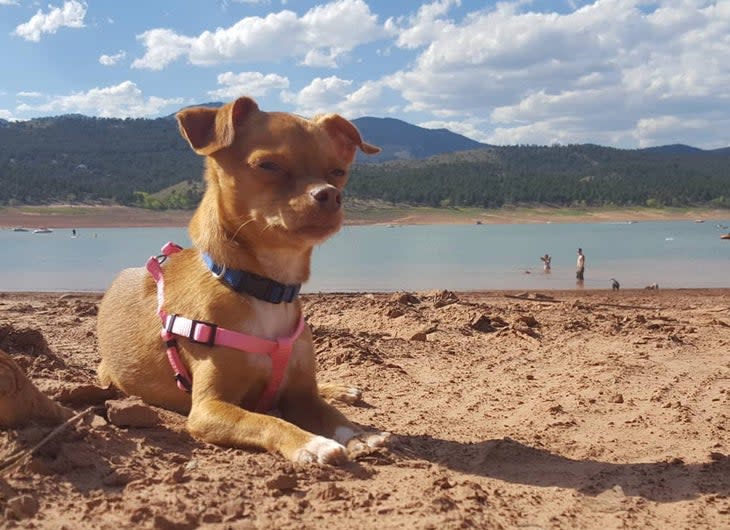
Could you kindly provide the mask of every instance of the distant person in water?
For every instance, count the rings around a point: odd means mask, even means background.
[[[580,282],[584,281],[585,260],[585,256],[583,253],[582,248],[578,248],[577,252],[576,273],[576,279]]]
[[[548,253],[543,256],[539,258],[543,261],[543,269],[545,273],[549,273],[551,270],[551,257]]]
[[[74,236],[78,235],[77,234],[75,227],[73,230],[72,228],[72,235]]]

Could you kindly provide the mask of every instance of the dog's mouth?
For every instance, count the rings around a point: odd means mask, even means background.
[[[314,208],[308,205],[303,208],[296,204],[286,208],[282,208],[275,211],[252,211],[248,217],[252,222],[244,223],[238,232],[242,235],[246,231],[248,237],[267,239],[277,245],[311,246],[321,243],[339,230],[343,222],[344,214],[341,208],[335,211],[325,211],[320,208]]]
[[[316,243],[318,243],[330,237],[340,229],[342,224],[342,214],[336,216],[332,215],[327,220],[323,219],[319,219],[311,222],[304,222],[299,224],[290,231],[298,236],[306,238]]]

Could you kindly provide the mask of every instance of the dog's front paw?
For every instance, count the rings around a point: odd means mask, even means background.
[[[384,447],[387,446],[391,438],[391,433],[387,432],[369,432],[357,437],[370,448]]]
[[[362,400],[362,390],[356,387],[334,383],[319,383],[319,393],[324,398],[331,401],[337,401],[348,404],[355,404]]]
[[[351,453],[357,453],[380,447],[386,446],[391,436],[389,432],[370,432],[356,431],[349,427],[337,427],[334,437],[337,441],[346,446]]]
[[[301,464],[319,463],[322,464],[342,464],[348,460],[347,449],[339,443],[333,440],[320,436],[314,436],[306,445],[295,452],[293,456],[294,462]]]
[[[371,449],[381,448],[387,446],[392,434],[385,432],[364,432],[349,441],[347,445],[348,450],[351,454],[353,453],[370,452]]]

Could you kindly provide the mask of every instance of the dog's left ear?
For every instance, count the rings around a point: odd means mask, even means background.
[[[323,116],[316,118],[316,122],[325,128],[334,142],[339,156],[349,164],[354,158],[357,147],[363,152],[367,154],[375,154],[380,152],[380,148],[364,142],[357,128],[349,121],[337,114],[328,114]]]
[[[183,110],[176,114],[180,132],[196,153],[207,156],[233,143],[236,127],[252,112],[259,108],[253,99],[246,97],[242,97],[217,109],[208,107],[194,107]]]

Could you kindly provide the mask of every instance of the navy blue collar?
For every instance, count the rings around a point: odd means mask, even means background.
[[[283,284],[268,278],[242,270],[230,269],[215,263],[209,254],[202,253],[203,260],[214,276],[235,291],[248,294],[258,299],[275,304],[283,302],[292,302],[299,293],[302,284]]]

